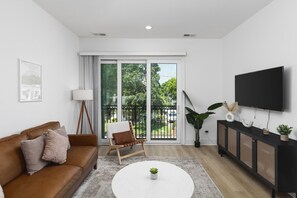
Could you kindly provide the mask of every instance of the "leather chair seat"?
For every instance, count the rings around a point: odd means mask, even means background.
[[[67,153],[67,161],[63,164],[67,165],[71,165],[81,167],[83,170],[84,173],[89,166],[90,168],[90,165],[89,165],[94,159],[95,157],[97,160],[98,155],[96,147],[90,146],[74,146],[70,148]]]
[[[25,173],[19,176],[4,186],[3,190],[6,197],[11,197],[32,198],[32,194],[35,197],[39,197],[48,198],[59,197],[69,190],[72,186],[79,178],[82,173],[82,169],[79,167],[68,165],[51,165],[36,173],[31,176]]]

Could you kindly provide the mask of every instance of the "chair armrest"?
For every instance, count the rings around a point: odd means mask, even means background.
[[[97,148],[98,144],[98,139],[96,135],[90,134],[74,135],[70,134],[72,135],[68,135],[71,147],[72,146],[96,146]]]

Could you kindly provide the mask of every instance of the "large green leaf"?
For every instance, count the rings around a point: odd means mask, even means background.
[[[194,115],[189,113],[187,115],[186,113],[186,118],[189,123],[193,125],[195,125],[196,119]]]
[[[195,111],[195,108],[190,98],[184,90],[183,91],[183,92],[186,98],[189,102]]]
[[[218,108],[222,106],[224,104],[222,103],[217,103],[210,105],[208,108],[208,110],[213,110]]]
[[[195,112],[195,111],[188,107],[184,107],[188,110],[189,113],[195,115],[199,115],[199,113]]]
[[[197,122],[195,122],[194,127],[196,129],[200,130],[201,129],[203,124],[203,120],[197,120]]]
[[[185,96],[186,100],[188,100],[190,104],[191,104],[193,108],[187,107],[185,107],[187,111],[186,118],[188,122],[189,123],[193,125],[195,129],[198,129],[198,132],[202,127],[205,119],[206,119],[211,115],[216,113],[211,111],[214,110],[222,106],[224,104],[222,103],[216,103],[209,106],[206,112],[202,113],[200,113],[196,112],[196,111],[193,104],[190,99],[186,92],[183,89],[183,92]],[[199,131],[198,133],[198,140],[199,138]]]
[[[204,120],[209,117],[209,114],[207,113],[202,113],[198,115],[198,119],[203,121]]]

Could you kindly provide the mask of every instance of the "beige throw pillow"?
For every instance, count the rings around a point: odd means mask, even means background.
[[[64,163],[66,161],[67,155],[68,139],[65,137],[53,131],[49,131],[46,136],[45,143],[45,147],[44,152],[42,158],[43,159],[47,161],[49,161],[60,164]]]
[[[26,164],[27,172],[31,175],[45,167],[48,163],[48,162],[42,159],[42,157],[45,145],[45,136],[43,135],[31,140],[25,140],[21,141],[21,149],[23,153],[25,160]]]
[[[68,135],[66,131],[65,126],[62,126],[61,128],[54,130],[48,129],[48,131],[52,131],[56,132],[61,135],[67,138],[68,142],[68,148],[67,146],[68,151],[70,148],[70,144]]]
[[[4,195],[3,190],[1,184],[0,186],[0,198],[4,198]]]

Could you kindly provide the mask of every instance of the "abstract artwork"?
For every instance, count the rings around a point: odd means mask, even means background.
[[[29,102],[42,101],[42,66],[38,64],[23,60],[20,59],[19,72],[20,90],[19,98],[20,102]]]

